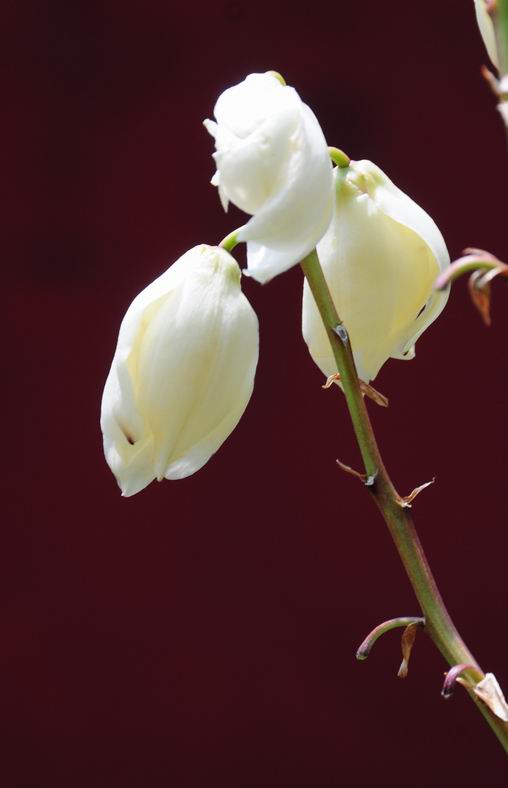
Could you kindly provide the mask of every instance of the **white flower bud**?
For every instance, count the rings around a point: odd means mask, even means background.
[[[335,168],[336,196],[335,215],[329,228],[317,248],[322,267],[338,312],[348,331],[359,377],[366,382],[373,379],[388,358],[413,358],[415,341],[444,308],[449,292],[435,292],[432,285],[439,273],[450,261],[442,235],[429,215],[390,181],[380,169],[370,161],[358,161],[343,169]],[[337,369],[330,345],[310,290],[305,282],[303,300],[303,334],[313,359],[326,376],[336,373]]]
[[[333,209],[332,167],[326,142],[317,120],[310,108],[303,103],[294,89],[284,85],[271,73],[249,75],[243,82],[226,90],[219,98],[214,109],[217,122],[207,120],[203,123],[215,140],[216,151],[214,158],[218,169],[211,182],[217,187],[225,211],[229,200],[252,217],[238,233],[238,240],[247,242],[247,274],[264,283],[299,262],[313,249],[328,227]]]
[[[201,245],[190,250],[136,297],[127,311],[120,328],[118,343],[102,398],[101,421],[106,459],[125,497],[140,491],[154,479],[179,479],[191,475],[203,466],[231,433],[244,411],[251,396],[258,357],[258,322],[255,313],[240,289],[240,270],[235,260],[223,248]]]
[[[499,69],[499,65],[495,32],[493,21],[487,9],[487,4],[486,0],[474,0],[476,17],[482,38],[490,59],[496,68]]]

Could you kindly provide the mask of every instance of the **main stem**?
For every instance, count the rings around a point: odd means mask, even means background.
[[[498,55],[500,76],[508,75],[508,0],[497,0],[494,16],[494,21]]]
[[[303,261],[301,265],[319,311],[331,345],[368,479],[368,489],[371,493],[386,522],[425,618],[425,630],[438,648],[450,666],[465,663],[473,666],[463,674],[471,682],[471,687],[483,678],[484,674],[458,632],[444,604],[415,528],[409,509],[400,505],[402,501],[395,488],[384,465],[360,387],[346,329],[336,310],[316,252],[312,251]],[[470,695],[496,734],[508,754],[508,724],[498,718],[469,690]]]

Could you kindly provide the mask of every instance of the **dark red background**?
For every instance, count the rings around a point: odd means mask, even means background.
[[[400,655],[397,633],[385,636],[366,663],[355,662],[355,649],[369,629],[385,618],[419,612],[384,525],[360,484],[336,470],[335,458],[360,465],[340,392],[325,391],[300,335],[301,272],[296,269],[263,287],[246,280],[245,290],[261,320],[261,355],[253,398],[241,423],[217,455],[193,478],[153,485],[132,499],[122,499],[103,459],[98,421],[100,397],[123,313],[135,294],[187,249],[200,242],[216,243],[243,219],[237,211],[225,217],[211,185],[213,143],[201,124],[221,91],[254,71],[278,69],[316,112],[329,143],[343,148],[354,158],[371,158],[435,217],[455,258],[466,245],[484,246],[506,259],[508,157],[503,129],[479,70],[486,58],[475,24],[472,0],[316,3],[221,0],[198,7],[188,2],[68,2],[43,3],[4,2],[1,23],[2,181],[6,189],[3,251],[5,292],[2,362],[7,400],[3,410],[4,491],[2,498],[0,699],[0,785],[4,788],[364,788],[416,786],[506,785],[506,759],[491,732],[460,688],[448,704],[439,697],[445,663],[424,635],[418,640],[407,681],[396,679]],[[450,611],[481,664],[508,688],[506,588],[507,294],[501,283],[495,286],[492,329],[483,328],[461,282],[454,288],[447,310],[419,342],[414,363],[388,362],[375,383],[391,401],[390,410],[371,409],[386,460],[402,493],[437,475],[414,507],[417,524]]]

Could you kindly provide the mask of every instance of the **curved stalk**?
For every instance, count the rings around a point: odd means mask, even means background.
[[[301,265],[318,308],[331,345],[367,476],[372,481],[367,487],[384,518],[424,615],[426,624],[425,630],[450,665],[465,664],[469,666],[463,674],[467,681],[469,694],[489,724],[508,753],[508,725],[492,713],[473,693],[473,686],[485,676],[483,672],[461,637],[448,613],[433,576],[408,508],[401,506],[401,498],[396,491],[383,462],[361,391],[347,332],[336,310],[315,249],[302,261]]]
[[[237,246],[239,242],[237,238],[237,234],[241,228],[237,228],[226,236],[222,240],[219,244],[219,248],[220,247],[231,253],[233,249]]]
[[[508,276],[508,266],[504,263],[489,253],[482,250],[470,250],[474,253],[467,253],[446,267],[437,278],[434,284],[435,290],[444,290],[452,283],[462,276],[469,273],[473,273],[477,271],[496,272],[504,276]]]
[[[399,617],[384,622],[375,627],[363,641],[357,650],[356,654],[356,658],[361,661],[367,659],[371,651],[373,646],[378,639],[387,632],[396,628],[414,626],[423,627],[426,619],[418,617]]]

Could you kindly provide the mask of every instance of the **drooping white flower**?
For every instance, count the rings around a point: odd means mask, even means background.
[[[190,250],[138,295],[129,307],[121,325],[115,354],[103,394],[101,416],[105,456],[125,496],[136,494],[154,479],[179,479],[191,475],[203,466],[231,433],[244,411],[251,396],[258,357],[258,323],[256,315],[240,288],[240,270],[235,260],[223,248],[200,245]]]
[[[497,69],[499,69],[499,65],[495,32],[493,21],[487,9],[487,4],[486,0],[474,0],[476,17],[482,38],[490,59]]]
[[[219,98],[213,110],[217,121],[205,120],[205,127],[215,139],[216,152],[214,158],[218,169],[211,182],[217,186],[223,206],[226,211],[229,200],[252,217],[238,234],[238,240],[247,242],[247,274],[264,283],[299,262],[313,249],[328,227],[333,211],[332,167],[326,142],[316,117],[293,88],[283,85],[271,72],[263,74],[251,74],[243,82],[228,89]]]
[[[335,168],[336,204],[334,217],[326,234],[316,248],[338,313],[348,330],[359,377],[366,382],[373,379],[388,358],[413,358],[415,341],[444,308],[449,292],[434,292],[433,285],[438,273],[451,262],[441,233],[427,213],[392,183],[376,165],[366,160],[351,163],[348,169]],[[313,359],[326,376],[337,373],[336,363],[312,295],[305,281],[303,299],[303,334]]]

